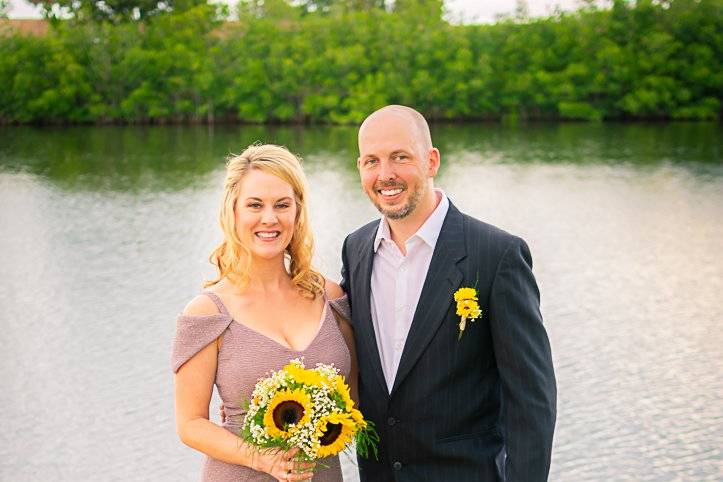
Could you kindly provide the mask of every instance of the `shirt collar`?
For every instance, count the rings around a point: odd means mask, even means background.
[[[417,237],[434,249],[449,207],[449,200],[442,189],[435,188],[434,191],[441,196],[439,203],[433,212],[415,234],[410,237],[407,243],[414,238]],[[386,217],[382,217],[374,241],[374,252],[377,252],[382,240],[392,241],[389,225]]]

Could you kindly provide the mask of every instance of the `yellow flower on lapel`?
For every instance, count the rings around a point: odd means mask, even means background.
[[[466,327],[467,320],[474,321],[483,313],[479,307],[476,289],[472,288],[462,287],[457,290],[454,295],[454,299],[457,304],[457,309],[456,314],[461,317],[459,324],[459,340],[462,336]]]

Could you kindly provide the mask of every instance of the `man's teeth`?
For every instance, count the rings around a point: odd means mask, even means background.
[[[393,196],[398,194],[402,192],[403,189],[399,188],[395,189],[387,190],[382,190],[380,191],[382,195],[387,196]]]
[[[257,232],[256,235],[261,238],[268,239],[277,238],[280,234],[280,232],[276,231],[272,232]]]

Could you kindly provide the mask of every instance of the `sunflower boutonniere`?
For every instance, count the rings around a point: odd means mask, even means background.
[[[479,307],[476,289],[474,288],[462,287],[455,292],[454,299],[457,304],[456,314],[461,317],[459,324],[459,340],[462,336],[466,327],[467,320],[474,321],[483,313]]]

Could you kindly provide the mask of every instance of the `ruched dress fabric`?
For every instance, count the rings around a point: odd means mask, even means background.
[[[335,300],[325,300],[318,332],[307,348],[301,351],[294,350],[279,343],[233,319],[220,299],[215,293],[206,290],[204,294],[214,301],[219,310],[217,314],[201,316],[178,315],[177,328],[172,350],[172,369],[175,374],[186,361],[220,336],[224,336],[219,350],[215,383],[226,413],[225,429],[239,435],[245,413],[242,405],[249,399],[258,380],[283,367],[292,359],[302,357],[306,367],[313,367],[318,363],[333,364],[346,378],[350,372],[351,362],[349,351],[330,306],[334,306],[341,313],[348,313],[348,302],[345,296]],[[269,475],[244,466],[226,463],[206,456],[203,464],[201,480],[205,482],[274,482],[274,478]],[[338,456],[322,459],[320,467],[314,475],[311,482],[338,482],[343,480]]]

